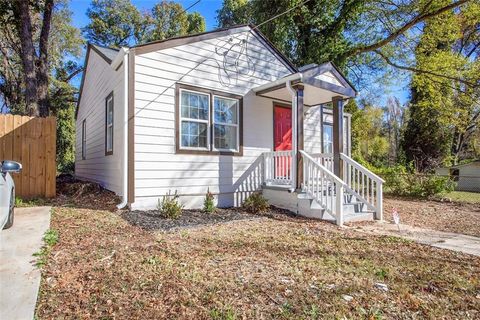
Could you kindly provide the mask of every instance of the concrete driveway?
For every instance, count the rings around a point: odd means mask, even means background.
[[[33,319],[40,282],[40,271],[34,264],[34,258],[32,255],[40,249],[43,244],[42,240],[44,233],[48,230],[50,223],[50,207],[34,207],[30,208],[16,208],[14,224],[10,229],[0,231],[0,319],[16,320]]]

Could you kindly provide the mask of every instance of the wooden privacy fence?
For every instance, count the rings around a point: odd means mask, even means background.
[[[0,161],[7,160],[12,160],[20,162],[23,167],[21,174],[12,174],[15,182],[15,190],[16,196],[23,198],[54,197],[56,192],[56,117],[38,118],[16,115],[0,115]]]

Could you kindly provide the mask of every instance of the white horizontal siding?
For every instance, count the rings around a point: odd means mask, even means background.
[[[131,207],[150,209],[154,208],[161,197],[170,191],[179,193],[181,201],[188,207],[201,207],[207,188],[216,195],[219,206],[231,206],[240,204],[251,192],[259,189],[261,181],[261,153],[271,150],[273,143],[273,113],[271,100],[255,96],[251,91],[252,88],[287,75],[291,71],[251,32],[248,36],[248,56],[242,56],[238,59],[240,68],[248,66],[247,61],[255,66],[247,76],[226,77],[235,69],[221,62],[222,55],[218,55],[214,49],[223,50],[228,43],[230,36],[189,44],[148,53],[136,56],[135,67],[135,202]],[[243,138],[244,144],[243,157],[175,154],[175,86],[177,82],[245,96],[243,103]],[[236,55],[239,51],[232,49],[229,54]],[[245,37],[248,33],[243,33],[240,37]]]
[[[304,121],[304,147],[306,152],[311,153],[321,153],[321,147],[322,143],[321,136],[321,111],[319,106],[308,108],[305,114]],[[323,118],[323,122],[326,123],[332,124],[333,120],[333,117],[330,110],[324,108]],[[349,117],[345,115],[344,120],[344,127],[345,135],[349,135]],[[344,148],[345,152],[349,153],[348,139],[344,139]]]
[[[457,190],[463,191],[467,191],[480,192],[480,162],[473,162],[473,163],[462,166],[459,167],[459,179],[457,187]]]
[[[93,50],[91,50],[84,81],[81,99],[76,122],[76,129],[75,174],[78,178],[97,182],[106,188],[122,196],[122,192],[123,152],[123,118],[124,98],[123,65],[116,71],[102,58]],[[105,156],[105,98],[113,91],[114,93],[114,138],[113,155]],[[82,160],[82,122],[86,118],[86,159]]]
[[[135,125],[135,202],[131,207],[139,209],[152,209],[157,205],[158,199],[170,191],[179,193],[181,202],[188,207],[198,207],[202,206],[204,194],[209,190],[215,194],[219,206],[228,206],[239,205],[251,192],[259,189],[262,181],[261,154],[272,149],[273,143],[273,103],[268,99],[262,98],[250,93],[244,97],[243,105],[244,111],[244,145],[243,156],[239,157],[220,155],[192,155],[175,153],[175,122],[170,120],[171,115],[164,111],[165,104],[151,104],[160,109],[148,111],[151,116],[153,111],[166,116],[164,120],[160,117],[136,117]],[[172,102],[171,109],[175,110]]]

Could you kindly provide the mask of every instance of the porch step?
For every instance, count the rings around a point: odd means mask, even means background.
[[[300,193],[292,192],[289,188],[274,186],[264,186],[263,191],[264,197],[268,199],[271,204],[276,206],[293,212],[300,215],[308,218],[319,219],[334,223],[336,222],[336,218],[328,213],[325,209],[310,196],[308,194],[301,192]],[[367,210],[366,206],[355,197],[348,194],[344,199],[343,209],[344,213],[344,222],[350,222],[372,220],[374,215],[373,212]]]

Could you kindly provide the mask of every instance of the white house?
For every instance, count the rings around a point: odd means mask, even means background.
[[[463,191],[480,192],[480,160],[476,160],[468,163],[453,166],[449,167],[437,168],[435,173],[438,175],[451,177],[457,184],[456,186],[456,190]]]
[[[296,68],[255,27],[243,25],[190,36],[179,37],[120,49],[106,48],[94,45],[88,46],[76,117],[76,156],[75,173],[78,178],[95,181],[124,198],[119,207],[128,206],[132,209],[154,209],[161,198],[169,192],[178,192],[181,202],[191,208],[201,207],[208,188],[215,195],[220,207],[238,206],[253,192],[262,190],[271,203],[307,216],[334,220],[340,224],[347,220],[382,217],[382,180],[350,158],[350,115],[342,113],[345,101],[357,95],[355,90],[332,63]]]

